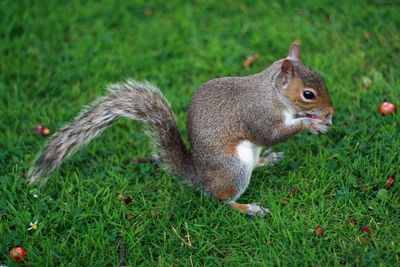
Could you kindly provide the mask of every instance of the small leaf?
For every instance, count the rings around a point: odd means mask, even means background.
[[[252,56],[248,56],[244,63],[241,65],[244,65],[242,66],[246,68],[251,66],[259,57],[259,53],[256,53]]]
[[[377,198],[381,200],[382,201],[387,201],[388,199],[388,191],[385,189],[383,188],[379,190],[377,194]]]

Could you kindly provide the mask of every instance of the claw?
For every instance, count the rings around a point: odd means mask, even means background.
[[[272,153],[272,149],[268,149],[266,150],[265,150],[261,156],[261,158],[265,158]]]

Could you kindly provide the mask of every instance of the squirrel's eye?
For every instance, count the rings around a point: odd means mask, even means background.
[[[315,99],[315,96],[313,92],[308,90],[304,90],[306,91],[303,91],[303,95],[305,99],[310,100]]]

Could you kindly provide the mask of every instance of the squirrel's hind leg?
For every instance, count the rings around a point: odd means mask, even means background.
[[[258,163],[257,162],[256,168],[263,167],[272,166],[278,164],[282,159],[284,155],[284,152],[272,152],[272,149],[269,149],[265,151],[261,156]]]
[[[198,173],[202,173],[203,189],[219,200],[226,203],[234,209],[245,213],[250,216],[260,216],[264,218],[269,213],[268,209],[262,207],[255,203],[249,204],[240,204],[235,202],[246,189],[250,181],[251,169],[237,158],[234,157],[228,160],[226,159],[220,162],[223,168],[210,170],[209,168],[202,170]],[[203,182],[207,180],[207,184]]]

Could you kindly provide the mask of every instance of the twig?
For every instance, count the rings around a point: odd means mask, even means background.
[[[193,245],[190,240],[190,234],[189,234],[187,221],[185,221],[186,231],[187,229],[187,235],[186,235],[188,240],[188,244],[192,247],[193,247]]]
[[[120,258],[120,262],[121,260],[120,266],[125,266],[125,255],[126,247],[124,243],[120,240],[119,242]]]
[[[190,255],[190,262],[192,267],[194,266],[193,263],[192,259],[192,255]]]
[[[183,242],[190,247],[194,247],[192,246],[194,245],[190,244],[180,236],[175,228],[171,225],[171,227],[172,229],[181,240]]]

